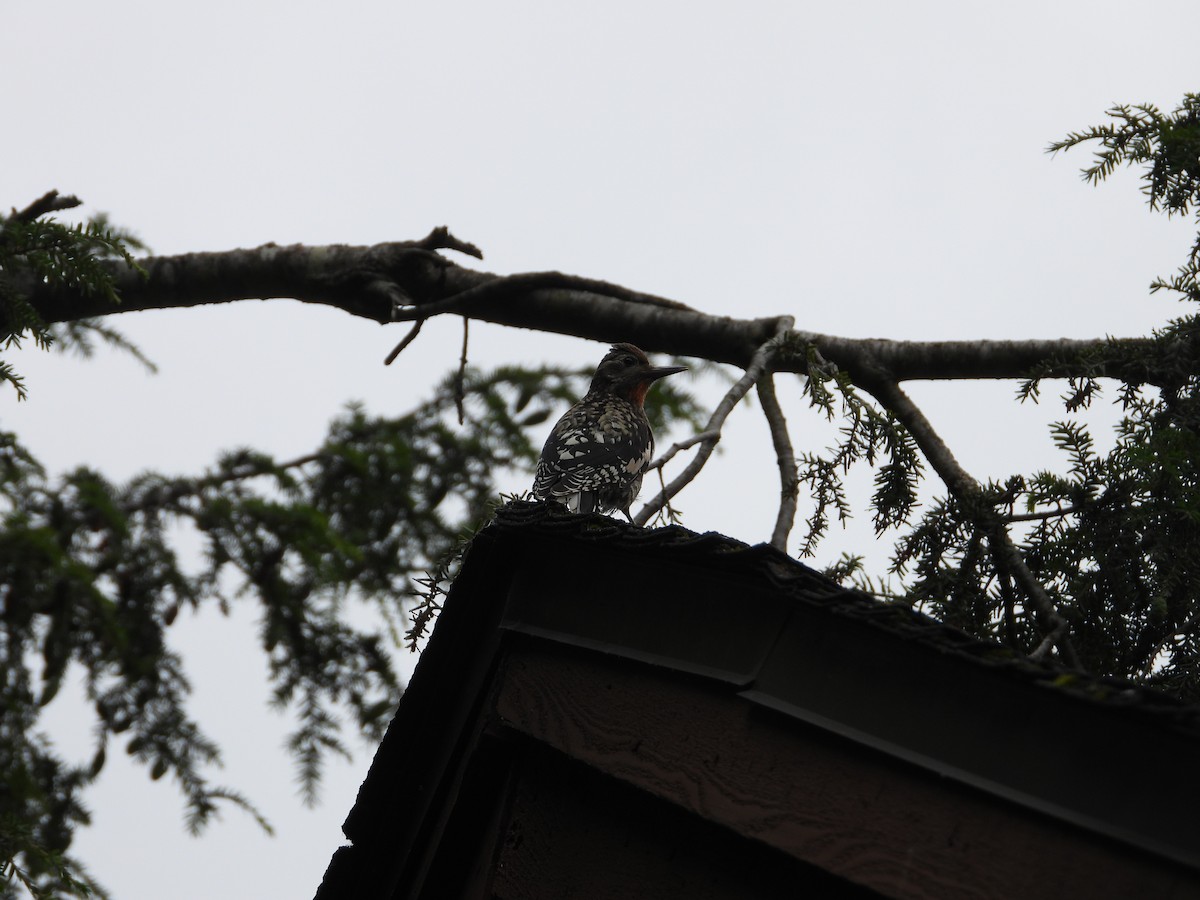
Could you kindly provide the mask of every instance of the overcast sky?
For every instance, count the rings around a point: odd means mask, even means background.
[[[1098,121],[1112,103],[1151,101],[1169,109],[1200,84],[1194,37],[1200,30],[1197,2],[870,2],[346,3],[278,2],[7,2],[0,23],[0,70],[5,82],[0,205],[22,207],[52,187],[78,196],[164,253],[300,242],[365,244],[420,237],[439,224],[483,248],[488,271],[561,270],[675,298],[707,312],[739,316],[794,314],[798,328],[841,335],[923,339],[1142,335],[1179,311],[1146,286],[1181,263],[1195,226],[1148,213],[1132,175],[1092,190],[1077,178],[1087,151],[1049,158],[1048,142]],[[105,353],[93,362],[26,352],[14,359],[31,384],[27,404],[0,392],[0,415],[53,470],[86,463],[119,480],[146,469],[196,473],[221,450],[246,444],[288,458],[310,451],[345,402],[362,399],[373,412],[406,411],[458,357],[458,324],[435,321],[390,369],[381,360],[404,332],[284,300],[203,310],[130,314],[114,320],[162,369],[148,377],[131,358]],[[175,637],[195,675],[194,713],[226,750],[221,780],[251,796],[278,828],[271,839],[235,810],[198,840],[185,836],[178,793],[167,781],[153,783],[115,754],[92,798],[96,823],[72,847],[118,898],[308,897],[316,890],[372,751],[330,769],[322,807],[301,808],[281,741],[290,723],[266,708],[265,672],[250,609],[178,621]],[[1056,465],[1043,425],[1062,410],[1016,407],[1011,384],[914,386],[912,392],[968,470],[979,478]],[[715,469],[678,500],[688,526],[758,542],[769,537],[777,492],[766,431],[753,410],[736,414]],[[597,361],[604,347],[573,339],[477,326],[472,331],[472,362]],[[798,452],[821,449],[830,439],[790,382],[781,386]],[[63,748],[86,755],[92,723],[67,700],[50,711]],[[874,544],[860,525],[832,539],[817,562]]]

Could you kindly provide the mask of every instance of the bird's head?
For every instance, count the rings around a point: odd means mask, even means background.
[[[650,386],[660,378],[686,370],[684,366],[671,366],[659,367],[651,365],[647,356],[640,348],[628,343],[614,344],[598,366],[591,383],[588,394],[605,393],[619,396],[638,405],[642,405]]]

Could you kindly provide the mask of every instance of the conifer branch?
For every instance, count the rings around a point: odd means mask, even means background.
[[[299,468],[323,458],[324,453],[317,451],[278,464],[266,456],[242,459],[225,470],[194,478],[178,478],[146,484],[143,490],[129,495],[121,505],[125,514],[170,508],[184,498],[198,496],[207,490],[242,481],[272,475],[279,476],[292,469]]]
[[[1006,524],[1010,524],[1035,521],[1044,521],[1049,519],[1069,516],[1081,513],[1084,509],[1079,506],[1067,506],[1052,510],[1038,511],[1026,513],[1016,513],[1002,516],[1001,520]]]
[[[926,458],[955,498],[987,536],[998,566],[1008,571],[1016,583],[1020,585],[1043,622],[1046,638],[1056,645],[1064,661],[1073,668],[1080,668],[1080,663],[1070,639],[1069,625],[1058,611],[1045,588],[1032,573],[1004,525],[988,507],[979,483],[963,468],[920,409],[894,380],[882,373],[862,384],[911,434]],[[1034,652],[1047,653],[1040,645]]]

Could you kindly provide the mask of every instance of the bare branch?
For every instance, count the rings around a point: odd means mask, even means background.
[[[424,324],[424,320],[418,320],[414,324],[408,334],[393,349],[384,360],[384,365],[390,365],[416,338],[419,334]]]
[[[697,453],[682,473],[673,480],[638,512],[634,519],[635,524],[643,525],[685,486],[693,480],[706,463],[720,437],[720,433],[726,419],[736,405],[763,375],[778,349],[786,338],[793,324],[790,317],[784,317],[780,322],[776,335],[759,348],[742,376],[729,390],[717,406],[706,425],[705,432],[717,435],[701,441]]]
[[[703,431],[681,441],[675,443],[665,452],[645,468],[647,472],[660,468],[672,459],[676,454],[706,440],[718,441],[720,437],[720,431]]]
[[[51,190],[22,210],[13,209],[10,218],[22,222],[30,222],[45,214],[56,211],[74,208],[82,205],[82,201],[73,195],[60,196],[57,190]]]
[[[780,504],[770,543],[778,549],[786,553],[786,542],[794,523],[799,485],[798,471],[785,417],[777,399],[772,375],[768,371],[758,381],[757,388],[764,415],[767,419],[777,458],[781,481]]]
[[[1053,629],[1045,635],[1038,645],[1029,655],[1029,660],[1040,661],[1044,659],[1055,644],[1059,644],[1065,638],[1068,624],[1065,620],[1060,619]]]
[[[464,403],[465,399],[464,385],[468,356],[469,330],[469,318],[463,315],[462,324],[463,332],[459,365],[454,381],[454,398],[458,422],[460,426],[464,423],[465,417]]]
[[[402,319],[417,321],[440,314],[457,314],[498,324],[576,336],[601,342],[632,341],[648,351],[691,356],[746,367],[760,347],[777,333],[781,317],[742,319],[703,313],[678,302],[602,282],[553,272],[503,276],[460,267],[433,250],[473,248],[439,228],[424,239],[370,246],[275,246],[138,260],[146,275],[119,261],[109,262],[122,301],[120,306],[31,278],[15,284],[47,324],[138,310],[176,308],[249,299],[286,298],[332,306],[385,324]],[[815,347],[856,380],[884,370],[894,379],[1024,378],[1039,365],[1047,377],[1079,374],[1078,354],[1107,345],[1108,340],[952,341],[921,342],[847,338],[795,330],[790,344]],[[771,370],[807,373],[807,355],[779,352]],[[1088,374],[1104,376],[1103,365],[1093,362]],[[1149,344],[1141,339],[1126,342],[1131,346]]]

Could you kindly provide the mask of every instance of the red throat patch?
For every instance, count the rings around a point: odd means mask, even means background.
[[[648,381],[643,381],[634,386],[630,392],[629,399],[637,406],[644,406],[644,401],[652,382]]]

